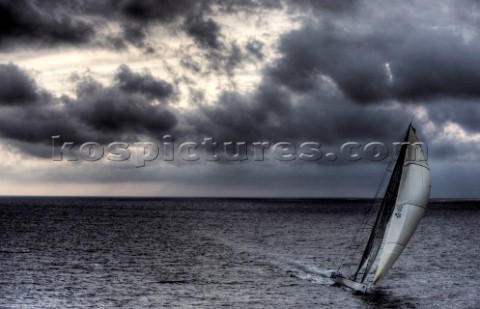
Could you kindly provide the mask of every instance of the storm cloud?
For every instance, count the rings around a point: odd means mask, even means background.
[[[162,99],[166,98],[173,94],[173,89],[172,85],[162,80],[158,80],[153,77],[148,71],[146,73],[140,74],[132,72],[127,65],[120,66],[118,71],[114,78],[117,82],[118,87],[122,90],[128,92],[133,93],[137,93],[142,94],[150,98]]]
[[[187,19],[185,23],[185,28],[187,33],[192,36],[199,45],[209,48],[217,49],[221,45],[218,38],[220,31],[220,26],[215,22],[211,19],[205,19],[201,16],[194,16],[194,17]]]
[[[4,105],[27,104],[34,103],[38,98],[37,88],[36,83],[33,78],[14,64],[10,63],[11,64],[0,64],[0,80],[2,81],[0,84],[0,104]]]
[[[133,73],[127,65],[120,66],[110,85],[104,86],[89,75],[71,77],[75,85],[76,97],[72,98],[65,95],[57,97],[37,87],[35,81],[17,66],[10,64],[0,68],[5,80],[20,81],[19,86],[1,94],[4,100],[8,99],[9,105],[0,106],[0,133],[2,137],[17,141],[45,145],[50,143],[51,136],[58,135],[77,142],[95,141],[100,142],[110,142],[117,139],[130,138],[144,134],[155,136],[174,128],[177,123],[177,118],[175,114],[168,106],[155,102],[156,99],[163,101],[173,96],[173,87],[168,82],[155,78],[149,73]],[[27,151],[35,150],[26,144],[18,144],[24,146]],[[34,104],[25,105],[23,102],[39,101]],[[39,152],[31,154],[42,156],[49,155]]]
[[[475,86],[480,82],[480,41],[477,37],[466,43],[461,35],[444,29],[407,29],[398,28],[398,33],[380,33],[375,30],[353,36],[348,30],[334,25],[320,23],[314,25],[310,25],[288,34],[281,39],[280,50],[283,57],[271,70],[270,74],[279,82],[298,92],[309,91],[317,86],[322,75],[330,78],[348,98],[361,104],[368,104],[388,100],[397,100],[407,102],[429,101],[441,97],[464,98],[475,98],[480,95],[479,88]]]
[[[104,144],[114,141],[161,140],[163,135],[170,134],[181,140],[189,138],[201,142],[204,137],[213,137],[220,143],[224,141],[317,142],[325,146],[338,146],[347,141],[369,142],[373,140],[391,143],[402,138],[406,127],[412,120],[422,138],[428,141],[432,162],[438,166],[451,162],[478,162],[480,77],[480,37],[478,31],[478,4],[474,1],[410,1],[406,3],[388,3],[377,1],[215,1],[165,1],[107,1],[75,0],[66,2],[0,1],[0,123],[1,141],[27,155],[44,158],[50,155],[51,136],[56,135],[75,142],[94,141]],[[303,164],[297,162],[288,168],[273,164],[265,175],[272,178],[285,172],[302,185],[317,177],[311,170],[305,181],[296,169]],[[235,174],[248,183],[250,164],[224,162],[226,166],[235,166]],[[219,168],[209,172],[200,162],[202,174],[211,180],[227,179],[230,173]],[[358,177],[374,164],[360,162],[352,175],[345,167],[343,176]],[[196,182],[181,173],[174,180],[194,186]],[[317,176],[326,184],[336,175],[333,167],[327,176]],[[154,181],[156,176],[138,176],[141,181]],[[268,187],[268,180],[257,175],[258,181]],[[85,54],[96,60],[84,61]],[[315,166],[330,164],[320,160]],[[344,185],[354,186],[350,178]]]
[[[0,3],[0,48],[10,48],[18,43],[28,45],[32,43],[46,47],[58,44],[82,44],[87,42],[94,36],[95,32],[93,24],[85,22],[61,9],[60,5],[54,6],[49,3],[40,3],[25,0],[15,1],[2,0]]]

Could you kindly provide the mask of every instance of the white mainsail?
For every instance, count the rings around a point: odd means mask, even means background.
[[[353,289],[357,291],[366,292],[369,287],[364,283],[380,250],[380,245],[385,242],[373,283],[374,287],[380,283],[391,268],[409,241],[416,229],[425,211],[430,193],[431,182],[430,173],[425,154],[417,137],[414,128],[410,125],[400,151],[380,209],[378,213],[364,252],[356,272],[347,279],[339,272],[331,274],[336,283]]]
[[[379,265],[376,271],[373,284],[378,285],[382,280],[400,255],[414,233],[424,213],[427,206],[430,193],[431,184],[430,173],[426,158],[420,143],[412,126],[409,127],[406,153],[401,180],[393,214],[390,219],[390,224],[386,233],[384,247],[380,258]]]

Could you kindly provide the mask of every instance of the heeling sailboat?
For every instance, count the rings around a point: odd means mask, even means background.
[[[355,272],[348,278],[338,272],[333,273],[332,277],[336,284],[348,287],[356,291],[365,292],[374,287],[379,285],[400,255],[414,233],[425,211],[430,193],[431,182],[429,169],[426,157],[412,125],[410,124],[403,142],[382,202],[374,223],[366,246],[359,264]],[[366,279],[378,255],[382,243],[384,243],[378,266],[372,284],[367,284]]]

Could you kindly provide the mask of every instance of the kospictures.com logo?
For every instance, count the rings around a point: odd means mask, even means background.
[[[389,146],[381,142],[371,142],[364,144],[354,141],[346,142],[337,147],[329,147],[328,151],[318,142],[304,142],[297,144],[283,141],[272,143],[268,141],[261,141],[248,143],[241,141],[228,141],[217,143],[213,137],[204,137],[201,142],[187,141],[177,143],[171,135],[165,135],[160,143],[146,142],[112,142],[106,145],[95,142],[87,142],[80,144],[71,141],[63,142],[60,134],[52,137],[52,160],[57,161],[97,161],[104,159],[111,161],[125,161],[134,160],[137,168],[146,166],[146,162],[157,160],[170,161],[179,160],[189,162],[202,160],[209,161],[243,161],[247,160],[260,161],[271,159],[282,161],[298,160],[315,162],[320,160],[333,161],[341,160],[350,161],[357,161],[361,160],[378,161],[396,157],[400,150],[402,145],[412,145],[416,155],[423,149],[426,161],[427,155],[427,146],[423,143],[394,142]]]

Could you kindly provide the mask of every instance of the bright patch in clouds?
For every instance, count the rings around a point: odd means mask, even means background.
[[[480,133],[476,133],[472,134],[465,131],[462,127],[455,123],[451,122],[448,122],[443,128],[443,133],[442,135],[445,139],[453,141],[459,141],[467,143],[476,143],[480,142]]]

